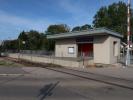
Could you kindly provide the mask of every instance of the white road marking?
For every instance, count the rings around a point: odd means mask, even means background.
[[[25,74],[0,74],[0,76],[23,76]]]

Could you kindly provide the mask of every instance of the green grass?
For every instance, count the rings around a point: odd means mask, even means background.
[[[9,67],[16,66],[14,67],[19,66],[17,67],[21,66],[21,65],[14,62],[13,62],[6,60],[0,60],[0,66],[8,66]]]

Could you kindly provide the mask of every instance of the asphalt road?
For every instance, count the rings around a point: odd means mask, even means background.
[[[34,67],[0,67],[0,100],[132,100],[133,98],[133,90],[123,88],[111,85],[98,82],[82,78],[66,74],[60,73],[61,72],[52,71],[47,69]],[[6,73],[5,75],[3,74]]]

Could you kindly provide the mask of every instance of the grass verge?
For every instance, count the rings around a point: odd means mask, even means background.
[[[33,67],[43,67],[41,68],[46,67],[55,67],[53,68],[58,67],[59,68],[60,67],[64,67],[59,65],[54,64],[44,63],[39,63],[26,60],[22,59],[17,60],[19,59],[6,58],[9,60],[9,61],[20,64],[24,66]]]
[[[9,60],[4,58],[0,58],[0,66],[11,67],[17,67],[22,66],[22,65]]]

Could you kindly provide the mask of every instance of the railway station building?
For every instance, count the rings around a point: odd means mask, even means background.
[[[53,39],[56,41],[55,46],[55,57],[62,58],[73,59],[82,58],[89,62],[96,64],[113,64],[117,63],[117,60],[120,56],[120,49],[121,39],[123,36],[118,33],[113,31],[106,28],[95,28],[97,29],[92,29],[80,31],[71,32],[58,34],[52,34],[47,35],[48,40],[49,39]]]

